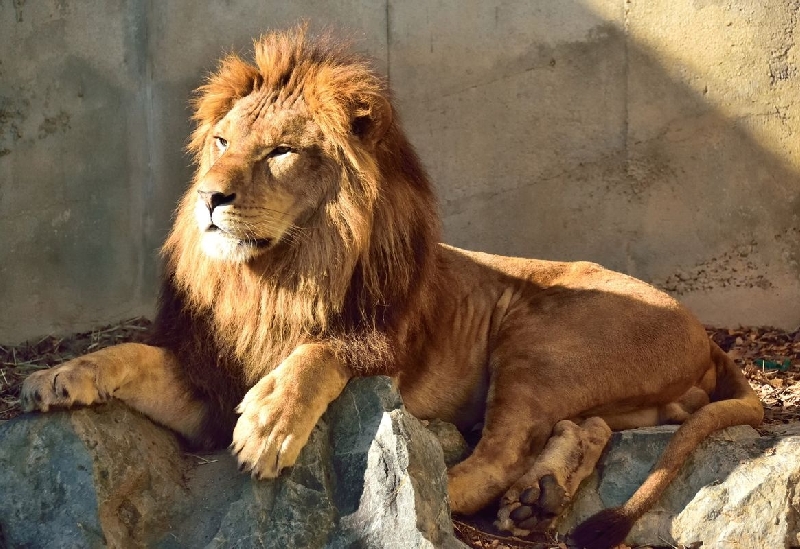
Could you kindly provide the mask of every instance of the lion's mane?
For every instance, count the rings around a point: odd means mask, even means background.
[[[435,270],[432,265],[439,229],[435,198],[417,156],[398,125],[384,81],[374,73],[368,61],[329,37],[311,38],[303,27],[266,35],[255,41],[254,65],[234,55],[225,58],[199,91],[194,103],[196,127],[188,146],[197,166],[194,181],[179,204],[174,225],[163,249],[166,265],[153,343],[175,351],[197,396],[214,404],[206,426],[215,444],[228,441],[235,418],[233,410],[248,387],[273,368],[300,343],[325,340],[333,343],[336,350],[356,374],[392,374],[400,358],[398,354],[422,327]],[[300,234],[247,264],[228,263],[208,258],[201,250],[200,237],[192,212],[196,199],[195,186],[208,167],[203,153],[212,128],[232,107],[236,101],[265,86],[283,96],[300,93],[327,139],[335,145],[336,163],[340,170],[338,193]]]

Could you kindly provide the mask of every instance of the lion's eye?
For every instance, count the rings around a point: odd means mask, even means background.
[[[215,136],[214,139],[215,143],[217,147],[220,152],[224,152],[227,149],[228,145],[228,141],[224,138],[219,136]]]
[[[283,145],[274,148],[269,152],[268,157],[276,157],[284,155],[295,151],[291,147]]]

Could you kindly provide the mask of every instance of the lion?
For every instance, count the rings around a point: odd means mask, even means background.
[[[448,492],[453,513],[472,514],[499,500],[498,526],[521,534],[548,527],[592,470],[613,430],[670,423],[681,423],[651,475],[626,503],[593,516],[573,531],[574,542],[583,547],[610,547],[623,540],[635,521],[655,502],[694,448],[714,430],[738,424],[758,425],[764,416],[760,402],[735,364],[706,334],[700,322],[674,299],[644,282],[588,262],[562,262],[497,256],[440,245],[440,224],[432,185],[399,122],[386,85],[367,59],[331,37],[313,37],[303,27],[267,34],[254,42],[254,63],[228,55],[200,89],[194,103],[195,129],[188,145],[198,169],[180,203],[164,248],[164,276],[152,340],[147,344],[123,343],[30,375],[24,383],[20,397],[27,411],[95,404],[118,398],[201,448],[229,445],[241,468],[257,479],[273,478],[294,463],[318,420],[352,377],[383,375],[394,377],[407,409],[420,419],[439,418],[467,431],[482,422],[481,437],[471,455],[448,471]]]

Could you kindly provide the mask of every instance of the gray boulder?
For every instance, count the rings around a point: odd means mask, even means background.
[[[447,478],[441,449],[434,436],[404,410],[398,394],[387,377],[353,380],[317,425],[296,466],[274,481],[257,482],[238,472],[234,459],[224,452],[200,455],[185,454],[172,434],[120,404],[40,415],[25,415],[0,425],[0,547],[56,547],[259,548],[367,548],[464,547],[453,535],[446,493]]]
[[[800,546],[800,436],[761,436],[751,427],[734,427],[719,432],[701,445],[684,466],[680,475],[669,487],[656,506],[637,522],[626,541],[631,546],[689,546],[701,541],[704,548],[779,548]],[[603,508],[620,505],[639,487],[665,447],[676,427],[656,427],[615,433],[594,474],[582,484],[570,508],[558,523],[558,530],[565,534],[577,524]]]

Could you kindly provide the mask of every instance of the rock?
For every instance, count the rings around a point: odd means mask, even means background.
[[[454,538],[446,495],[447,477],[440,446],[422,424],[404,410],[398,394],[388,378],[366,378],[352,381],[318,424],[295,466],[273,481],[256,482],[238,472],[234,459],[225,452],[197,455],[183,453],[173,434],[120,404],[40,415],[28,415],[0,424],[0,547],[85,547],[228,548],[465,547]]]
[[[638,521],[626,540],[627,545],[678,546],[702,542],[704,547],[726,548],[753,547],[795,547],[800,545],[800,492],[797,488],[800,477],[800,436],[761,436],[751,427],[733,427],[718,433],[699,447],[653,509]],[[565,534],[577,524],[603,508],[620,505],[639,487],[666,445],[676,427],[656,427],[615,433],[594,474],[583,483],[570,508],[558,523],[558,531]]]
[[[422,422],[430,432],[434,434],[442,447],[445,463],[448,468],[464,460],[470,454],[470,449],[466,441],[455,425],[436,419],[431,420],[426,420]]]

